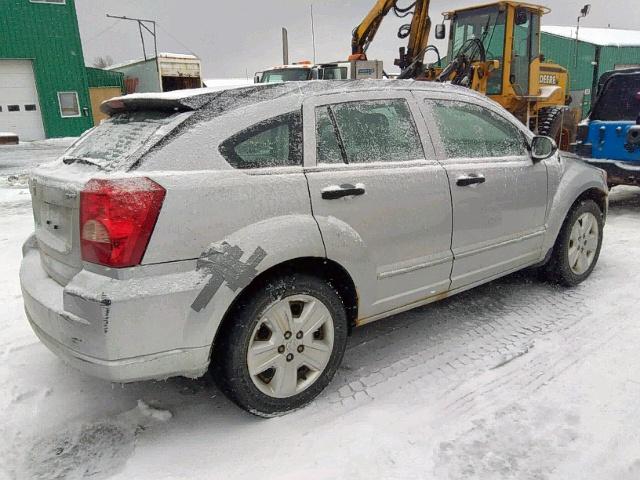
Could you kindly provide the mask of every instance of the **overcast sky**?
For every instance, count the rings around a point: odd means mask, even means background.
[[[227,2],[218,0],[75,0],[86,61],[90,66],[96,57],[110,55],[116,63],[142,57],[142,48],[136,23],[105,18],[106,13],[153,19],[158,22],[158,51],[196,54],[201,58],[205,78],[252,77],[254,72],[281,63],[281,26],[289,28],[290,61],[313,59],[309,0],[235,0]],[[315,24],[316,54],[317,61],[333,61],[346,58],[350,53],[351,32],[374,4],[375,0],[313,0]],[[581,22],[584,26],[638,29],[638,0],[590,0],[592,5],[591,14]],[[386,69],[392,71],[398,47],[404,43],[396,37],[398,27],[405,21],[389,14],[369,52],[369,58],[384,59]],[[544,17],[543,25],[575,25],[577,15],[587,0],[540,0],[539,3],[552,8],[552,13]],[[441,22],[441,11],[473,4],[475,0],[432,0],[430,13],[434,24]],[[411,0],[400,0],[400,6],[409,4]],[[152,39],[147,36],[147,47],[152,46]]]

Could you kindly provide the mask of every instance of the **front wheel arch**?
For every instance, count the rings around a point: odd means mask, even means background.
[[[602,244],[605,213],[598,204],[597,201],[587,196],[581,196],[576,200],[567,213],[553,246],[548,255],[541,271],[545,279],[570,287],[576,286],[588,277],[595,267],[599,257]],[[594,253],[594,257],[591,264],[585,272],[571,272],[569,264],[566,261],[566,256],[569,243],[569,237],[573,223],[577,220],[579,213],[592,213],[596,218],[598,225],[598,244]]]
[[[596,188],[591,188],[581,193],[578,197],[573,203],[569,211],[574,208],[580,202],[586,200],[593,200],[597,204],[606,220],[607,210],[607,200],[608,194],[601,190]]]

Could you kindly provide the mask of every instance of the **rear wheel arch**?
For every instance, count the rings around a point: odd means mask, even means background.
[[[218,339],[224,334],[226,330],[233,327],[233,316],[235,311],[245,298],[250,295],[258,289],[263,288],[268,280],[289,274],[298,273],[313,276],[326,281],[337,291],[343,302],[349,325],[349,332],[355,326],[358,315],[358,296],[355,284],[351,276],[344,267],[330,259],[318,257],[300,257],[274,265],[263,271],[253,279],[251,283],[240,292],[229,306],[213,338],[212,350],[214,349]]]

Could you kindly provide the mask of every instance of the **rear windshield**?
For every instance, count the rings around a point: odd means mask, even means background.
[[[146,152],[156,143],[184,120],[191,113],[181,113],[157,111],[136,111],[117,114],[102,123],[83,137],[66,152],[63,158],[67,164],[78,161],[94,164],[107,171],[128,169]]]
[[[640,74],[634,74],[632,75],[614,75],[605,85],[604,90],[598,100],[590,117],[592,120],[611,121],[635,121],[640,114]]]

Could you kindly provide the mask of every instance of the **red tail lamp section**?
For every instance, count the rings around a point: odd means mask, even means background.
[[[140,264],[159,215],[166,192],[164,188],[146,177],[126,179],[108,180],[94,179],[89,181],[80,195],[80,227],[82,260],[114,268],[130,267]]]

